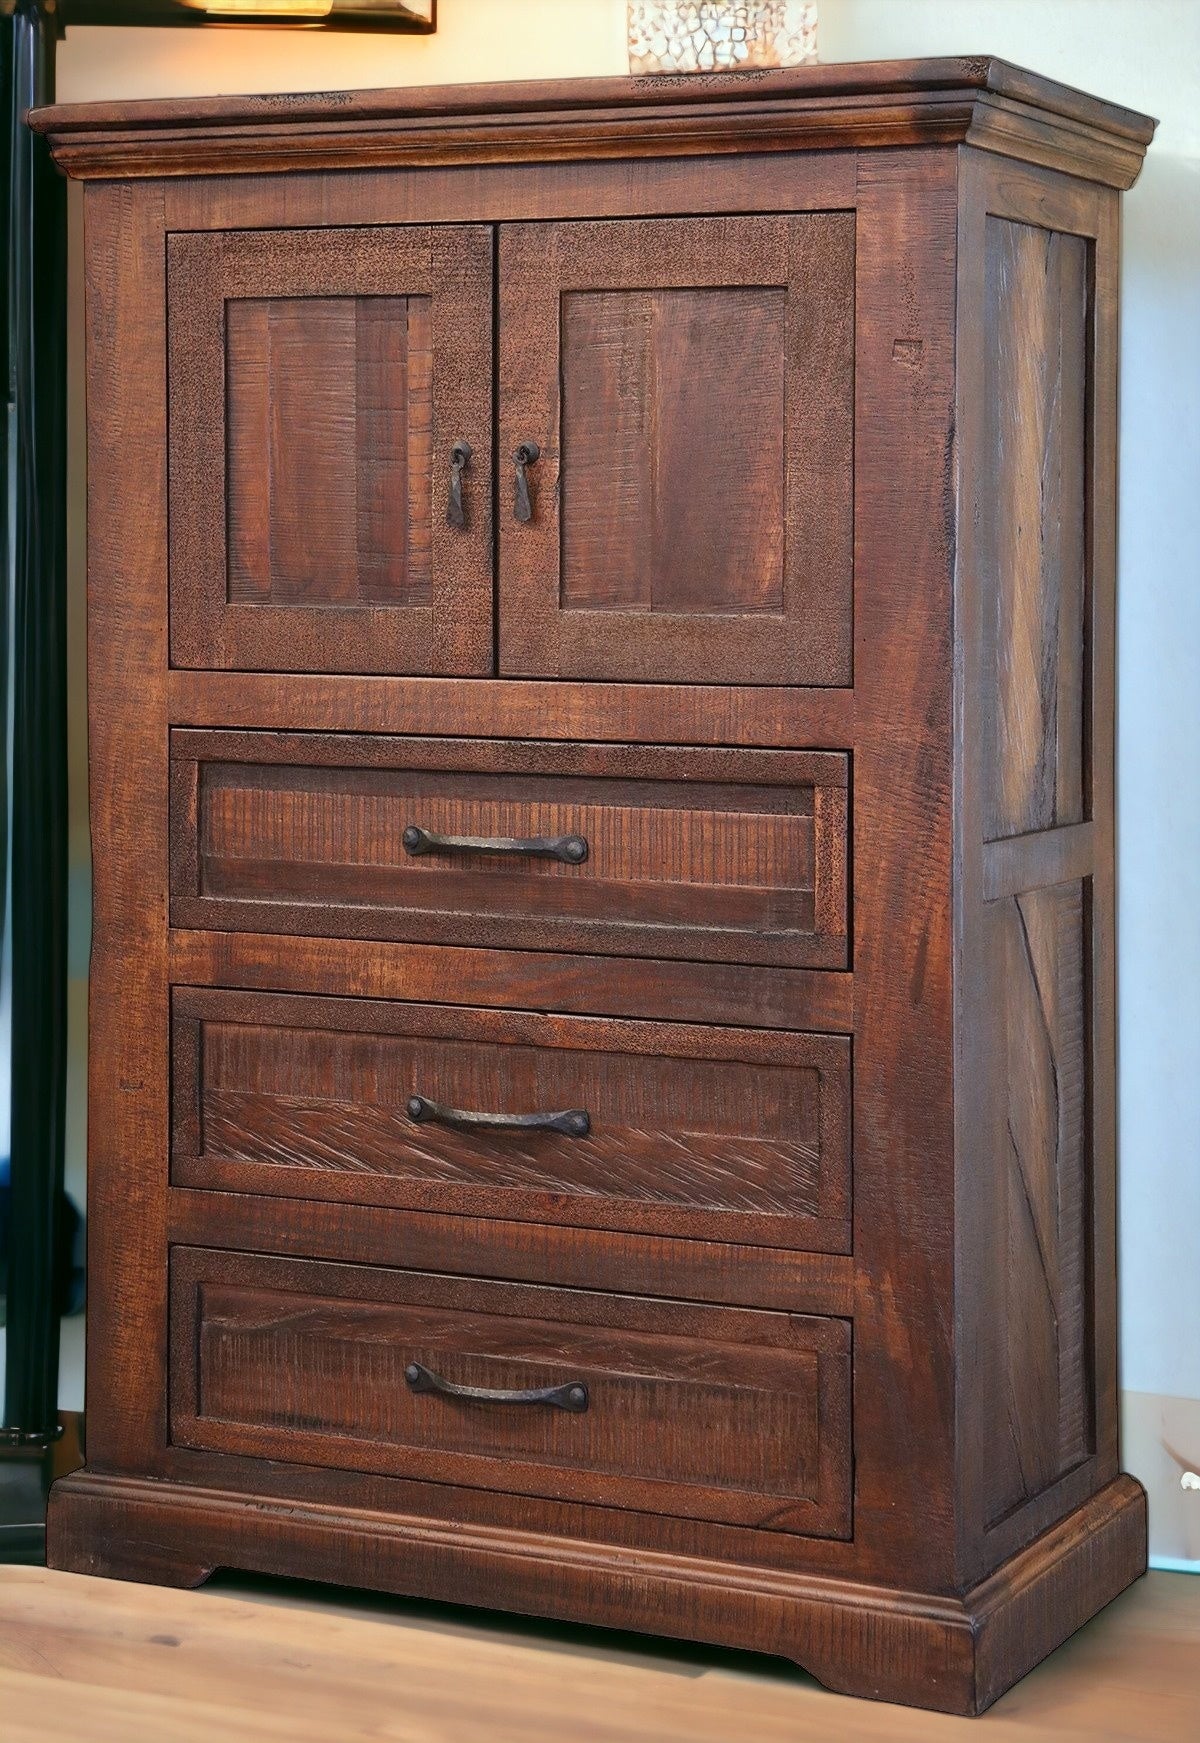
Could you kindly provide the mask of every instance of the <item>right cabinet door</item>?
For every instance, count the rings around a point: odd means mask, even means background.
[[[514,224],[502,226],[500,242],[500,668],[504,674],[602,679],[837,686],[852,682],[854,214],[818,215]]]

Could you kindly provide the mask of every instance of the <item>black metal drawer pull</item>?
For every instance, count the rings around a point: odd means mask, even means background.
[[[514,505],[514,517],[518,522],[527,523],[533,519],[533,506],[530,492],[527,468],[539,460],[541,450],[538,442],[530,441],[519,445],[514,451],[512,457],[516,471]]]
[[[446,521],[450,526],[461,529],[465,526],[465,516],[462,495],[462,475],[471,457],[473,451],[470,443],[460,438],[454,442],[451,451],[451,478],[446,513]]]
[[[434,1373],[419,1363],[413,1362],[406,1367],[405,1378],[411,1390],[418,1393],[434,1393],[475,1403],[511,1405],[544,1405],[579,1414],[587,1410],[589,1401],[587,1386],[581,1382],[570,1382],[555,1387],[520,1389],[483,1388],[454,1383]]]
[[[408,1117],[417,1122],[431,1122],[458,1129],[473,1130],[551,1131],[573,1136],[586,1136],[590,1130],[590,1115],[582,1109],[524,1114],[493,1113],[463,1110],[447,1106],[420,1095],[412,1095],[407,1104]]]
[[[553,837],[515,838],[458,836],[438,834],[411,823],[404,830],[402,840],[406,852],[415,856],[431,853],[447,853],[472,851],[551,858],[573,865],[581,864],[587,859],[589,850],[586,838],[576,834]]]

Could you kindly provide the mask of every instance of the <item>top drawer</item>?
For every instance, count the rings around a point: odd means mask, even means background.
[[[577,951],[750,964],[839,967],[846,963],[846,838],[848,758],[840,753],[454,740],[250,731],[180,731],[172,732],[171,917],[176,926]]]

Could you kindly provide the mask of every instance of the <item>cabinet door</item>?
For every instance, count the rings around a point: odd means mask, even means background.
[[[799,216],[504,225],[500,245],[500,466],[500,658],[503,673],[600,679],[841,685],[851,681],[854,215],[829,213]],[[541,452],[527,468],[529,504],[519,500],[514,452],[535,444]]]
[[[175,665],[253,670],[481,674],[492,670],[491,488],[492,248],[487,227],[418,227],[174,234],[168,240],[171,652]],[[472,449],[462,477],[462,524],[447,517],[453,447],[462,440]]]

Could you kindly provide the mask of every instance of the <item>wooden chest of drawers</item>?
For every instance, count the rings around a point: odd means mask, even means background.
[[[53,1491],[49,1556],[57,1566],[184,1584],[223,1564],[703,1638],[791,1655],[835,1689],[977,1712],[1143,1569],[1144,1497],[1117,1465],[1114,1290],[1113,622],[1118,191],[1134,181],[1151,122],[986,59],[723,77],[44,110],[33,121],[86,190],[91,788],[96,887],[91,1022],[88,1467]]]

